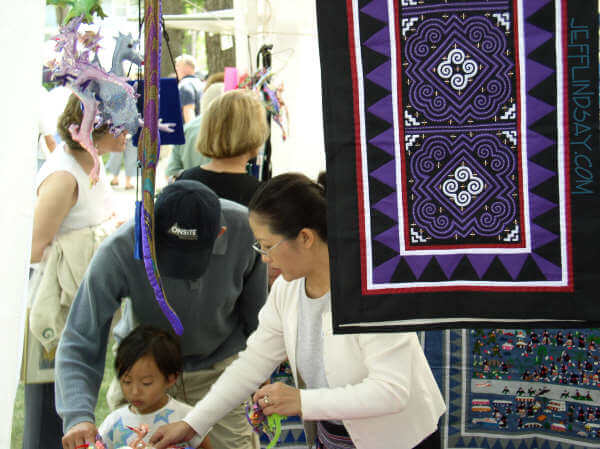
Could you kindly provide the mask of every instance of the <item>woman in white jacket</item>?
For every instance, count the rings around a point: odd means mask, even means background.
[[[259,188],[250,203],[250,225],[256,238],[255,250],[261,254],[264,261],[281,270],[281,275],[274,283],[267,302],[259,314],[259,327],[247,340],[247,347],[224,373],[210,391],[182,421],[158,429],[151,439],[157,449],[167,448],[170,444],[190,439],[195,433],[205,436],[213,423],[255,391],[281,361],[289,359],[296,386],[292,387],[282,383],[267,384],[254,393],[253,399],[259,403],[265,414],[302,415],[309,445],[329,449],[348,449],[440,448],[438,420],[445,411],[445,405],[415,333],[333,335],[331,317],[329,255],[327,239],[325,188],[300,174],[285,174],[274,178]]]

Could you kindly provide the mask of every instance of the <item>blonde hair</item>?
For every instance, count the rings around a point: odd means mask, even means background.
[[[256,93],[248,90],[233,90],[225,93],[212,101],[206,111],[203,111],[197,144],[197,150],[205,156],[216,159],[235,157],[257,149],[264,144],[269,134],[269,129],[266,118],[266,110]]]

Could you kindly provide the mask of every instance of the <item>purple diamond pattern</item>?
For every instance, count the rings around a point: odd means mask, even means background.
[[[474,46],[456,31],[478,21],[480,27],[492,25],[482,25],[481,15],[469,13],[460,20],[449,13],[444,31],[449,37],[423,60],[421,70],[415,62],[404,68],[404,76],[428,75],[429,85],[451,98],[457,106],[435,107],[431,97],[428,107],[422,102],[420,121],[450,120],[454,123],[468,125],[470,119],[480,124],[486,114],[468,107],[477,86],[515,70],[511,57],[500,56],[492,63],[483,49]],[[401,280],[393,279],[399,262],[403,259],[418,280],[435,258],[447,278],[439,281],[451,280],[458,265],[466,258],[477,274],[478,279],[483,279],[497,257],[514,281],[519,277],[528,260],[533,261],[548,280],[560,279],[560,268],[532,251],[514,254],[477,253],[472,255],[466,250],[462,253],[427,255],[400,255],[400,241],[405,231],[398,228],[398,215],[397,192],[396,160],[391,160],[370,171],[369,176],[394,190],[371,206],[397,223],[372,238],[399,253],[373,269],[374,283],[387,283]],[[548,4],[550,0],[531,0],[524,3],[525,21],[525,55],[521,55],[521,64],[525,64],[525,86],[528,93],[526,97],[527,127],[533,125],[555,111],[555,106],[535,97],[530,91],[556,73],[554,69],[528,57],[531,53],[553,37],[551,33],[527,22],[528,17]],[[540,134],[539,130],[527,129],[527,170],[529,193],[529,212],[531,221],[556,208],[558,204],[531,191],[555,176],[556,172],[533,162],[531,158],[545,151],[554,151],[556,143],[551,135]],[[433,72],[450,50],[461,44],[471,58],[479,63],[479,72],[459,94]],[[396,141],[401,139],[393,128],[393,99],[389,94],[365,105],[367,113],[387,122],[391,127],[370,136],[371,151],[380,151],[395,158]],[[361,13],[381,22],[381,28],[365,38],[362,45],[388,58],[391,54],[386,1],[373,0],[360,9]],[[389,59],[363,76],[381,88],[391,92],[391,63]],[[436,178],[426,188],[424,183],[422,189],[440,205],[445,200],[444,207],[458,213],[456,207],[440,194],[439,183],[451,170],[447,170],[438,169]],[[556,240],[559,236],[538,225],[530,224],[532,250]],[[507,100],[513,93],[493,98],[486,103],[488,118],[507,110]],[[485,178],[488,190],[482,197],[493,191],[493,182],[498,183],[497,178],[484,173],[479,166],[477,174]],[[406,35],[407,42],[423,24],[424,20],[420,15],[418,20]],[[419,81],[415,76],[410,89],[404,89],[405,97],[412,88],[412,99],[419,95],[417,85]],[[519,215],[513,215],[497,228],[514,229],[512,222]],[[485,198],[476,198],[472,204],[473,209],[486,203]],[[429,136],[423,135],[416,147],[421,149]],[[405,132],[421,133],[421,129],[406,127]],[[514,191],[505,186],[504,194],[510,196]],[[511,186],[518,186],[517,180],[513,179]],[[401,140],[400,145],[401,152],[405,145]],[[413,184],[419,181],[413,177]],[[448,158],[441,163],[449,163]]]

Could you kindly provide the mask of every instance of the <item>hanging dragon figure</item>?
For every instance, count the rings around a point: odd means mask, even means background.
[[[83,117],[81,125],[72,125],[69,130],[74,140],[80,143],[93,157],[94,165],[89,177],[93,185],[97,182],[99,174],[99,164],[98,153],[91,137],[92,128],[109,123],[111,132],[116,135],[126,131],[133,136],[143,124],[137,109],[135,88],[130,85],[122,75],[122,59],[113,60],[113,69],[109,72],[105,71],[100,64],[97,55],[100,38],[99,34],[89,31],[82,33],[78,31],[83,19],[83,15],[73,19],[61,28],[61,32],[54,38],[57,42],[56,47],[59,56],[52,64],[54,80],[64,85],[68,85],[83,104]],[[117,46],[116,56],[138,63],[142,63],[140,55],[126,53]],[[134,45],[130,35],[121,35],[117,38],[118,44],[125,43],[127,50],[129,44]],[[170,125],[160,124],[160,130],[171,131]]]
[[[136,133],[141,123],[136,104],[136,95],[134,89],[124,78],[105,71],[96,60],[100,37],[94,32],[80,33],[78,30],[84,16],[79,16],[70,21],[55,38],[57,42],[56,47],[59,57],[52,63],[53,79],[64,85],[68,85],[83,104],[83,117],[80,125],[71,125],[69,130],[73,138],[86,150],[91,154],[94,160],[94,165],[90,175],[91,183],[95,184],[99,178],[99,164],[98,153],[91,136],[93,128],[106,123],[111,124],[111,132],[116,135],[126,131]]]
[[[54,79],[71,88],[83,104],[83,118],[81,124],[70,128],[71,135],[94,157],[94,166],[90,174],[91,183],[96,183],[99,178],[99,165],[98,154],[91,137],[93,128],[105,123],[111,124],[111,132],[118,134],[126,130],[133,134],[142,126],[138,153],[142,166],[142,190],[143,202],[139,208],[136,203],[136,230],[139,229],[139,243],[148,278],[160,307],[179,336],[183,333],[183,327],[177,315],[166,299],[156,261],[156,251],[154,235],[154,200],[156,167],[159,156],[159,130],[172,131],[170,124],[161,125],[159,119],[160,43],[161,0],[147,0],[145,7],[145,58],[143,123],[137,111],[135,89],[127,83],[125,78],[105,71],[100,65],[97,55],[100,37],[94,32],[78,33],[80,24],[89,18],[98,4],[99,0],[74,0],[73,8],[82,14],[66,22],[57,38],[56,50],[62,54],[52,65]],[[78,42],[84,47],[78,50]]]

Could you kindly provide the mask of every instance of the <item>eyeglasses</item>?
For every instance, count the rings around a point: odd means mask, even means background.
[[[262,248],[260,243],[258,240],[253,243],[252,247],[255,251],[263,256],[269,257],[271,251],[273,250],[287,238],[283,238],[268,249],[264,249]]]

